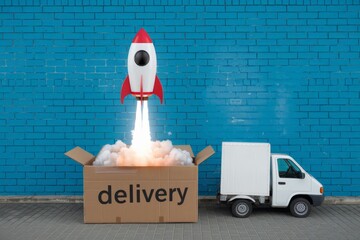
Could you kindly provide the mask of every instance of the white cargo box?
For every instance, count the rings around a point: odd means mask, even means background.
[[[270,192],[270,143],[255,143],[233,142],[222,142],[221,183],[220,195],[237,195],[260,196],[269,196]]]

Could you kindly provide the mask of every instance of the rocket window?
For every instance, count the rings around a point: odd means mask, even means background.
[[[150,58],[149,54],[145,51],[143,50],[139,50],[141,51],[136,52],[134,59],[136,64],[139,66],[144,66],[148,64],[150,59]]]

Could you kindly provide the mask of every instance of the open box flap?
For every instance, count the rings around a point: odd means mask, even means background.
[[[176,145],[173,147],[178,148],[182,150],[186,150],[185,151],[189,152],[191,157],[194,158],[194,155],[192,149],[190,145]]]
[[[199,165],[204,161],[210,157],[214,154],[215,154],[215,153],[214,149],[210,146],[208,146],[205,148],[196,155],[195,160],[195,164],[198,165]]]
[[[85,165],[89,164],[95,157],[95,156],[83,149],[79,147],[76,147],[71,150],[65,153],[65,155],[79,163],[84,166]]]

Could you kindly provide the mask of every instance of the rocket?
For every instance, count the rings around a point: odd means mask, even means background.
[[[128,73],[122,86],[120,98],[122,104],[126,96],[130,94],[142,101],[144,100],[148,100],[148,97],[154,94],[158,96],[162,104],[163,100],[163,91],[162,86],[158,77],[156,74],[157,70],[157,61],[155,49],[152,41],[146,31],[142,27],[136,35],[133,40],[129,50],[127,63],[128,67]]]

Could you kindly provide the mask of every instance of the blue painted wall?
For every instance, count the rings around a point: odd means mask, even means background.
[[[147,1],[149,5],[143,5],[138,1],[105,0],[61,1],[2,1],[0,7],[0,195],[82,195],[82,167],[65,157],[63,153],[78,144],[95,154],[105,144],[120,139],[129,143],[134,122],[135,99],[128,97],[124,106],[119,104],[119,91],[127,72],[126,64],[128,50],[132,39],[141,26],[146,28],[155,43],[158,60],[158,75],[162,81],[165,94],[165,104],[161,106],[155,97],[150,100],[151,127],[154,139],[170,139],[176,144],[191,144],[196,152],[209,144],[217,150],[216,156],[199,167],[199,190],[201,195],[215,195],[219,185],[221,141],[262,141],[271,143],[273,152],[288,152],[325,185],[326,194],[351,196],[360,195],[360,79],[360,6],[357,1],[287,1],[225,1],[200,0],[196,1]]]

